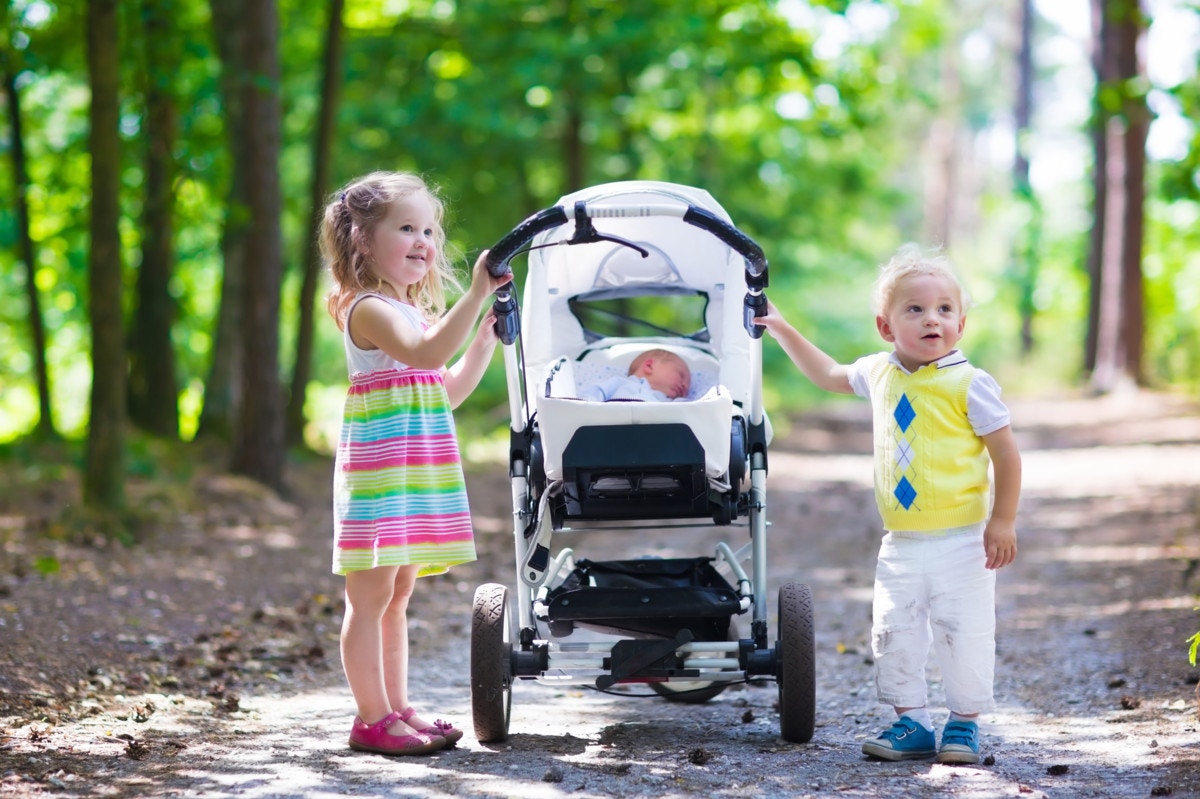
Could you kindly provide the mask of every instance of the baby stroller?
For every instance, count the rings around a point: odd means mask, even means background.
[[[527,275],[520,309],[511,282],[497,291],[494,305],[504,355],[511,420],[509,466],[514,511],[515,601],[504,584],[485,584],[475,592],[471,638],[471,698],[477,739],[488,743],[508,738],[513,683],[528,679],[553,685],[588,684],[607,692],[617,685],[642,684],[671,701],[706,702],[734,683],[773,678],[778,683],[781,736],[797,743],[811,739],[815,721],[815,669],[812,595],[808,585],[787,582],[778,593],[777,636],[772,647],[768,633],[766,479],[770,429],[761,404],[761,330],[751,319],[766,312],[767,262],[760,247],[733,226],[727,214],[705,190],[669,183],[632,180],[584,189],[527,218],[492,248],[487,266],[494,276],[506,273],[514,256],[528,251]],[[693,376],[686,402],[590,401],[577,398],[585,382],[624,373],[635,354],[649,348],[668,349],[686,360]],[[589,531],[632,531],[636,541],[667,528],[697,529],[715,526],[749,534],[740,549],[721,541],[711,556],[589,560],[567,543],[585,542]],[[691,328],[679,327],[690,311],[696,315]]]

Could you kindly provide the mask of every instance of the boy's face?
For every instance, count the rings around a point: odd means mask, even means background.
[[[690,388],[690,370],[682,358],[675,358],[648,356],[642,360],[638,366],[631,374],[646,379],[651,388],[665,394],[668,398],[673,399],[686,396]]]
[[[965,321],[960,290],[952,280],[944,276],[923,274],[904,278],[896,284],[891,303],[883,315],[876,316],[877,329],[884,340],[893,344],[897,357],[910,372],[941,358],[950,352],[962,337]]]

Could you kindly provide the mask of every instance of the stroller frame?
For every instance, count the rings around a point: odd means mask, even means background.
[[[741,416],[732,417],[728,471],[712,486],[705,478],[704,452],[685,424],[580,427],[564,454],[561,480],[547,478],[541,434],[522,354],[523,331],[512,281],[498,288],[494,305],[504,358],[510,415],[509,475],[512,489],[514,554],[517,573],[514,619],[507,586],[493,582],[479,587],[474,596],[471,642],[471,686],[474,729],[480,742],[504,741],[509,735],[513,683],[531,680],[549,684],[590,684],[603,691],[620,684],[643,683],[669,700],[691,703],[708,701],[733,683],[772,678],[778,682],[781,737],[794,743],[811,740],[815,724],[815,665],[811,591],[807,585],[789,582],[779,588],[777,641],[771,646],[768,633],[766,477],[769,429],[763,410],[761,328],[753,319],[766,313],[767,261],[760,247],[737,229],[705,191],[661,182],[635,181],[598,186],[572,195],[524,220],[489,251],[487,267],[493,276],[511,274],[511,258],[530,249],[561,245],[616,245],[649,254],[639,243],[597,229],[594,220],[677,219],[716,239],[710,245],[744,258],[746,288],[739,328],[723,334],[748,336],[748,391]],[[712,557],[592,561],[576,558],[572,547],[553,553],[550,540],[557,530],[695,527],[706,516],[716,525],[748,528],[749,541],[736,550],[722,541]],[[749,637],[738,638],[733,616],[751,615]],[[565,641],[577,630],[602,632],[607,640]],[[682,490],[655,494],[655,479]],[[612,465],[610,453],[619,453],[623,463]],[[574,222],[568,239],[563,228]]]

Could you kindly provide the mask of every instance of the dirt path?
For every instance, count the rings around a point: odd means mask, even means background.
[[[818,688],[817,735],[805,746],[779,740],[776,685],[736,686],[700,707],[519,682],[514,690],[510,740],[500,745],[480,745],[471,732],[467,671],[471,595],[483,582],[513,583],[508,485],[503,464],[481,464],[469,477],[483,559],[420,587],[413,626],[414,669],[421,705],[469,730],[457,748],[424,758],[394,759],[352,753],[344,743],[352,707],[337,657],[338,581],[326,573],[328,539],[319,463],[298,504],[283,503],[221,478],[200,481],[204,519],[162,536],[136,558],[128,552],[56,547],[62,571],[44,579],[26,567],[37,560],[12,497],[0,504],[0,533],[6,535],[0,608],[0,796],[332,797],[337,796],[686,797],[937,797],[1200,797],[1200,723],[1194,692],[1200,674],[1187,664],[1185,640],[1197,629],[1200,580],[1200,411],[1160,396],[1014,405],[1025,469],[1019,561],[1000,574],[997,709],[985,717],[986,765],[887,764],[864,759],[858,745],[890,723],[890,712],[875,702],[868,648],[870,591],[879,528],[869,489],[868,424],[857,407],[811,416],[780,433],[770,452],[771,609],[779,584],[791,579],[811,585],[816,603]],[[706,530],[697,540],[608,538],[586,542],[586,555],[707,554],[719,537]]]

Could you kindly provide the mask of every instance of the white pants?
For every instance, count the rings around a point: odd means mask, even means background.
[[[872,644],[879,701],[897,707],[919,707],[927,705],[926,667],[931,643],[941,672],[949,710],[968,715],[992,709],[995,653],[995,571],[985,568],[986,557],[982,541],[983,523],[966,528],[930,533],[887,533],[881,542],[874,589]]]

